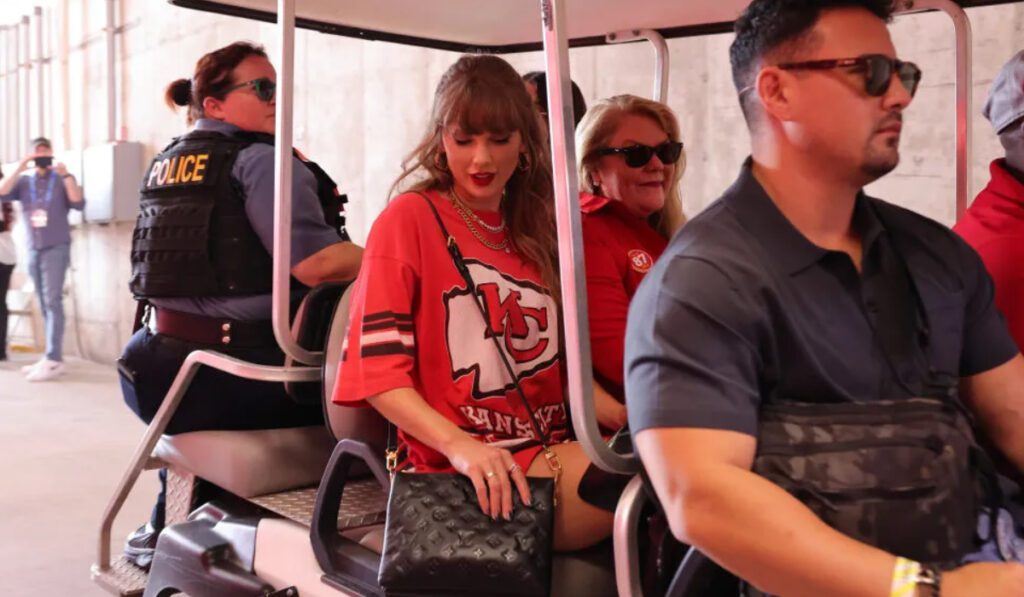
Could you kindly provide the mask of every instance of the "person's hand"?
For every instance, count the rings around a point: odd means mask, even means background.
[[[1013,563],[977,563],[964,566],[943,574],[942,579],[941,593],[942,597],[975,597],[981,595],[988,597],[1016,597],[1024,595],[1024,565]]]
[[[29,168],[28,163],[35,159],[36,155],[34,152],[28,155],[27,155],[20,160],[16,169],[20,172]]]
[[[482,511],[495,520],[500,513],[506,520],[511,520],[513,482],[524,504],[530,504],[530,495],[525,473],[515,462],[508,450],[492,447],[466,435],[454,441],[444,452],[456,471],[470,478],[474,486]]]
[[[62,177],[68,174],[68,172],[65,164],[59,162],[55,163],[53,167],[56,173]]]
[[[593,384],[596,416],[599,424],[604,428],[613,431],[617,431],[627,424],[627,411],[625,405],[621,403],[612,396],[599,385],[595,380]]]

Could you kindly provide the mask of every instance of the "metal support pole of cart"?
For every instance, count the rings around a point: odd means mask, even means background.
[[[620,31],[607,34],[605,39],[609,44],[625,43],[645,39],[651,43],[655,52],[655,79],[652,97],[655,101],[666,103],[668,95],[669,68],[669,52],[666,40],[659,32],[649,29]]]
[[[952,19],[955,37],[955,143],[956,159],[955,168],[956,176],[955,219],[959,222],[972,198],[970,179],[972,119],[972,31],[969,19],[963,8],[952,0],[907,0],[898,6],[898,13],[903,14],[928,10],[936,10],[944,12]]]
[[[301,363],[318,366],[323,363],[323,353],[308,351],[299,346],[290,333],[289,320],[292,209],[293,151],[293,97],[295,41],[295,0],[278,0],[277,23],[280,50],[278,61],[275,133],[275,215],[273,269],[273,301],[272,320],[274,335],[284,354]]]
[[[639,465],[632,455],[625,456],[615,453],[604,442],[599,430],[592,396],[593,388],[587,305],[575,148],[573,142],[573,114],[571,100],[567,37],[565,33],[565,5],[563,0],[541,0],[544,51],[548,85],[548,106],[558,239],[569,398],[573,427],[581,444],[591,461],[605,470],[623,473],[635,473]]]

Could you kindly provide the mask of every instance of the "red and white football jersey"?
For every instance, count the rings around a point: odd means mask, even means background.
[[[409,192],[394,199],[375,222],[370,234],[351,302],[349,331],[333,400],[354,406],[379,393],[403,387],[413,387],[432,407],[475,437],[514,450],[537,442],[532,428],[490,334],[496,335],[541,425],[547,428],[553,443],[566,439],[568,420],[563,396],[557,304],[542,284],[537,269],[510,252],[488,248],[475,238],[447,199],[433,191],[426,193],[459,246],[487,311],[484,319],[447,252],[445,238],[423,196]],[[399,431],[411,464],[419,471],[451,470],[444,456]],[[498,214],[478,213],[479,217],[493,224],[500,220]]]

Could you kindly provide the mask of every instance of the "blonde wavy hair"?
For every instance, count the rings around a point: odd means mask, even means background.
[[[596,169],[599,159],[598,150],[604,148],[616,131],[623,116],[630,114],[648,117],[655,121],[672,141],[681,141],[680,127],[673,111],[663,103],[627,94],[600,100],[590,107],[576,130],[576,144],[578,159],[578,171],[580,190],[600,196],[601,190],[593,184],[591,176]],[[686,167],[686,154],[684,149],[676,163],[663,208],[650,217],[651,224],[663,237],[670,238],[686,221],[682,208],[679,184]]]
[[[443,133],[448,127],[456,125],[467,134],[519,132],[525,151],[520,164],[506,185],[506,195],[501,203],[500,210],[507,224],[510,240],[517,253],[538,268],[543,282],[554,297],[559,298],[559,282],[556,234],[550,161],[532,101],[517,71],[505,61],[493,55],[464,55],[444,73],[436,89],[430,123],[420,142],[402,163],[402,172],[392,186],[389,195],[393,196],[399,191],[451,190],[454,180],[444,162]],[[402,186],[415,174],[422,178],[407,186]]]

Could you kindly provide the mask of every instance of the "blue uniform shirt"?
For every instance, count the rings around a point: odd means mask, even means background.
[[[0,201],[20,201],[22,205],[23,221],[28,234],[30,245],[33,251],[70,243],[70,230],[68,222],[69,209],[83,210],[85,204],[84,200],[75,204],[70,202],[61,177],[51,167],[42,176],[38,176],[38,168],[24,175],[19,179],[9,195],[0,196]],[[46,210],[46,225],[42,227],[32,227],[31,214],[38,209]],[[32,186],[32,179],[35,179],[35,197],[33,201]],[[52,192],[48,192],[52,183]]]
[[[255,143],[240,151],[232,169],[232,178],[239,183],[244,196],[245,208],[249,221],[268,253],[273,254],[274,216],[274,147],[264,143]],[[337,232],[326,223],[317,193],[317,181],[311,171],[299,160],[293,156],[291,267],[330,245],[342,241]],[[271,319],[272,299],[270,294],[239,297],[217,297],[150,300],[156,306],[189,313],[247,321]],[[230,134],[240,130],[234,125],[213,119],[199,119],[195,129]]]
[[[847,254],[816,247],[785,218],[752,174],[748,160],[733,187],[677,234],[631,300],[626,336],[625,377],[630,428],[689,427],[730,430],[756,436],[760,404],[775,401],[865,401],[934,395],[935,389],[1001,365],[1019,352],[993,302],[993,284],[976,253],[949,229],[918,214],[861,194],[857,199],[852,220],[864,243],[860,272]]]

